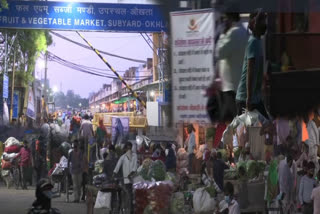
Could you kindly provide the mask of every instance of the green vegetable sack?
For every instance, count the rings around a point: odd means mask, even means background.
[[[259,170],[257,162],[253,160],[249,160],[249,162],[248,160],[246,166],[247,171],[247,175],[249,179],[252,179],[258,176],[259,174]]]
[[[209,197],[214,198],[216,195],[216,191],[214,187],[215,186],[208,186],[210,187],[206,187],[205,190],[206,192],[207,190],[207,193],[211,196]]]
[[[183,213],[184,209],[184,194],[180,192],[176,192],[178,193],[173,194],[170,204],[170,213],[173,214],[179,214]]]
[[[157,181],[164,181],[166,177],[166,168],[163,162],[159,160],[155,160],[151,165],[149,171],[148,176],[155,179]]]
[[[223,149],[221,149],[217,151],[220,152],[222,156],[222,160],[227,161],[228,159],[227,150]]]

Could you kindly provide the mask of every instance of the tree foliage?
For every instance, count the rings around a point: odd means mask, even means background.
[[[65,95],[63,92],[59,92],[55,94],[54,98],[56,107],[67,108],[67,106],[68,106],[72,108],[79,108],[79,104],[81,103],[81,107],[84,108],[88,108],[89,106],[89,100],[85,98],[81,98],[81,96],[77,94],[74,93],[74,91],[70,90],[69,89]]]
[[[16,78],[17,84],[22,86],[26,86],[32,82],[33,80],[36,61],[42,52],[44,53],[47,49],[48,46],[52,44],[52,38],[47,30],[24,30],[15,29],[11,30],[2,30],[0,31],[2,35],[8,34],[8,44],[13,44],[13,48],[8,56],[8,69],[11,70],[13,66],[14,49],[16,53]],[[14,36],[15,38],[14,43],[13,40]],[[2,68],[4,68],[2,61]]]

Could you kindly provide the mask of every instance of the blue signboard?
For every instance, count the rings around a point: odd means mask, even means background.
[[[13,107],[12,118],[17,119],[18,119],[18,115],[19,101],[19,92],[15,91],[14,93],[13,102]],[[8,107],[10,111],[11,108],[11,92],[9,98],[7,101]]]
[[[9,1],[9,9],[3,9],[0,13],[0,28],[43,29],[72,30],[105,31],[128,32],[156,32],[167,31],[168,24],[165,18],[161,5],[127,4],[93,3],[60,2],[42,1]]]
[[[5,74],[3,74],[3,98],[6,98],[6,100],[9,96],[9,77]]]

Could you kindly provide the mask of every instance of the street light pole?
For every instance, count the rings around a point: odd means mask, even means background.
[[[13,110],[14,94],[15,75],[15,70],[16,54],[16,50],[14,49],[13,67],[12,74],[12,85],[11,100],[10,115],[10,121],[12,124]]]
[[[47,91],[48,87],[47,82],[47,69],[48,71],[47,65],[48,53],[46,50],[45,57],[45,73],[44,92],[45,92],[44,94],[44,98],[45,102],[48,102],[48,98]]]

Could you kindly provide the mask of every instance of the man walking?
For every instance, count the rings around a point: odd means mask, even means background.
[[[257,10],[250,15],[249,22],[249,28],[253,34],[249,38],[245,52],[244,60],[243,65],[241,77],[236,96],[236,101],[238,109],[238,115],[242,115],[242,110],[245,108],[250,111],[257,110],[265,117],[268,118],[268,116],[263,103],[262,96],[263,72],[263,68],[264,62],[262,44],[261,37],[265,34],[267,26],[266,23],[266,14],[259,10]]]
[[[192,124],[189,124],[187,130],[187,131],[189,135],[186,141],[185,146],[186,148],[187,146],[188,158],[188,169],[189,173],[192,173],[192,166],[195,155],[196,143],[195,133],[195,129]]]
[[[279,196],[281,199],[284,193],[283,205],[284,211],[285,214],[290,213],[292,212],[292,208],[293,202],[295,198],[294,189],[295,178],[296,174],[293,160],[292,156],[288,153],[285,159],[281,161],[280,162],[278,167],[279,175],[279,186],[280,192]]]
[[[301,205],[303,209],[303,214],[312,214],[313,212],[313,206],[311,197],[312,195],[313,188],[316,187],[316,181],[314,178],[314,174],[315,166],[313,162],[309,162],[308,165],[308,173],[302,177],[301,182],[300,180],[299,196],[299,200]]]
[[[47,157],[49,157],[50,153],[49,141],[50,135],[50,127],[48,123],[48,119],[44,117],[43,122],[43,123],[40,129],[40,134],[39,139],[35,142],[33,152],[34,162],[34,166],[36,171],[37,177],[37,182],[42,178],[46,178],[47,176]]]
[[[136,172],[137,168],[137,154],[132,152],[132,145],[129,141],[126,145],[126,153],[120,157],[120,158],[114,170],[114,174],[117,174],[119,171],[121,167],[122,169],[123,176],[124,178],[124,182],[127,193],[125,194],[126,196],[126,201],[131,213],[133,213],[132,194],[132,182],[131,178],[134,173]]]
[[[88,154],[88,144],[90,139],[94,136],[93,127],[91,121],[90,122],[89,117],[87,114],[84,116],[84,120],[83,120],[80,128],[80,132],[82,143],[81,148],[83,152],[83,153],[87,158]]]
[[[221,79],[222,83],[221,94],[221,100],[223,104],[222,113],[221,113],[224,121],[232,121],[237,114],[235,101],[236,91],[238,87],[241,75],[241,69],[242,67],[245,49],[248,41],[248,34],[246,30],[242,24],[240,20],[240,15],[237,11],[226,12],[226,16],[225,27],[224,32],[220,36],[217,45],[216,51],[219,65],[219,72]]]
[[[84,158],[83,154],[80,150],[79,148],[79,144],[78,140],[75,140],[73,144],[73,150],[70,152],[68,160],[68,167],[72,176],[73,187],[74,195],[74,203],[78,203],[80,202],[80,198],[82,183],[84,164]]]

